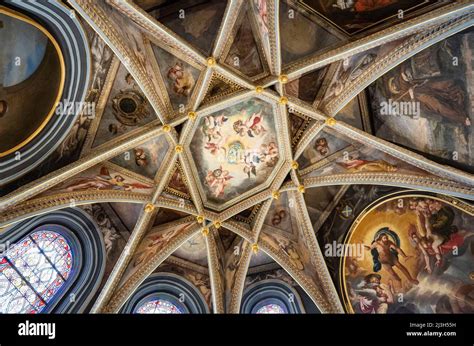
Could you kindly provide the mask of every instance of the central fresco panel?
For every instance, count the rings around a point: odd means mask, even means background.
[[[194,159],[201,187],[201,191],[214,208],[221,209],[222,205],[265,183],[279,164],[282,152],[277,134],[278,122],[272,105],[258,98],[251,98],[203,117],[199,121],[189,148]]]

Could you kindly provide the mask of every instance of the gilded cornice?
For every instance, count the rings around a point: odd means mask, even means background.
[[[447,194],[467,199],[474,200],[474,190],[472,187],[463,185],[452,181],[432,176],[412,174],[388,172],[369,172],[365,173],[349,173],[315,177],[310,177],[302,180],[306,187],[316,187],[334,185],[379,185],[398,186],[406,188],[419,188],[439,193]]]
[[[5,227],[9,224],[14,223],[33,216],[49,211],[57,210],[65,208],[94,203],[111,202],[145,203],[151,200],[151,194],[146,194],[129,191],[105,190],[88,190],[84,191],[79,191],[64,193],[59,193],[37,198],[18,204],[7,210],[0,213],[0,226]]]

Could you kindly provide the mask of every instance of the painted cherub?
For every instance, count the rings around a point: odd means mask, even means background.
[[[224,190],[227,185],[229,180],[233,178],[226,169],[224,171],[221,165],[219,168],[208,172],[206,178],[206,182],[213,191],[214,197],[222,197],[224,194]]]
[[[265,163],[268,167],[273,167],[276,163],[278,160],[279,155],[277,143],[273,141],[267,144],[261,144],[260,151],[260,160]]]
[[[191,73],[186,70],[181,62],[177,62],[175,65],[170,67],[168,71],[167,76],[170,80],[174,82],[173,86],[173,90],[176,94],[185,96],[189,95],[195,83],[194,78]]]
[[[227,155],[227,151],[225,147],[225,144],[227,140],[227,137],[221,137],[221,138],[215,141],[207,141],[204,146],[204,149],[208,150],[211,154],[215,156],[219,155],[221,151],[225,157]]]
[[[207,140],[208,142],[212,142],[214,140],[218,140],[222,138],[221,129],[223,125],[228,119],[225,115],[222,114],[218,116],[213,116],[209,115],[204,118],[204,123],[201,129],[204,135],[207,136]]]
[[[253,137],[258,136],[266,131],[263,125],[263,118],[262,109],[257,113],[253,113],[249,118],[244,121],[240,120],[235,121],[233,125],[234,131],[238,134],[243,137],[247,133],[249,137]],[[241,113],[244,117],[247,117],[247,113],[246,110],[242,110]]]
[[[315,149],[321,154],[319,155],[325,156],[328,154],[329,150],[329,148],[328,143],[326,138],[318,138],[316,141],[315,145]]]

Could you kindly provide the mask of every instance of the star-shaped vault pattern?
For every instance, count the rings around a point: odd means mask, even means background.
[[[13,191],[0,199],[0,227],[34,215],[43,210],[110,202],[119,211],[121,203],[133,206],[137,218],[128,221],[132,231],[116,259],[93,307],[92,312],[118,312],[128,298],[148,276],[165,266],[188,258],[207,281],[203,286],[213,313],[238,313],[247,275],[253,263],[275,263],[304,290],[322,312],[344,312],[344,308],[328,269],[316,233],[327,215],[314,213],[317,191],[324,191],[335,201],[349,185],[383,185],[435,192],[458,198],[472,199],[474,180],[467,171],[440,163],[402,143],[396,144],[373,134],[370,122],[361,112],[367,103],[362,94],[369,85],[416,54],[471,26],[474,19],[473,5],[468,1],[457,1],[408,18],[388,27],[376,27],[359,36],[347,25],[338,30],[329,19],[315,16],[305,1],[251,0],[210,1],[192,13],[184,7],[184,19],[177,18],[175,12],[147,7],[146,1],[116,0],[99,1],[69,0],[71,9],[96,36],[102,50],[110,50],[105,81],[96,91],[97,115],[91,122],[79,159]],[[154,233],[166,239],[150,257],[140,257],[141,249]],[[99,188],[93,183],[99,178],[107,180],[107,186]],[[320,207],[325,210],[336,207],[330,203]],[[346,205],[345,214],[350,215],[352,206]]]

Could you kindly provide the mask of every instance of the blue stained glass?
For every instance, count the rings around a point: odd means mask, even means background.
[[[73,258],[70,247],[65,238],[56,232],[42,230],[34,232],[22,239],[5,252],[0,259],[0,313],[38,313],[44,309],[69,278],[72,267]]]
[[[257,310],[256,314],[284,314],[285,312],[283,308],[280,305],[276,304],[268,304],[261,307]]]
[[[155,299],[157,300],[152,300],[145,303],[138,307],[135,313],[142,314],[180,314],[182,313],[178,307],[170,302],[166,300],[160,299]]]

